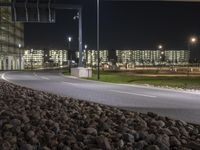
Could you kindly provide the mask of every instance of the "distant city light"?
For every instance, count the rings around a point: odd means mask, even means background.
[[[21,44],[19,44],[18,47],[21,48]]]
[[[84,48],[87,49],[88,47],[89,46],[85,45]]]

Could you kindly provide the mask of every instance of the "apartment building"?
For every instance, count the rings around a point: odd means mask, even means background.
[[[0,7],[0,70],[15,70],[22,69],[24,68],[23,63],[22,55],[23,55],[24,39],[24,25],[21,23],[12,22],[12,15],[11,8],[9,7]],[[0,2],[9,2],[12,0],[0,0]]]

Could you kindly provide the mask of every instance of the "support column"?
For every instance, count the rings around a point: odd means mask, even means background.
[[[79,8],[79,67],[83,67],[82,60],[83,51],[81,50],[83,49],[82,44],[82,10],[83,9]]]

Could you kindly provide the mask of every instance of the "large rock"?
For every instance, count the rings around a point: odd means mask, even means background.
[[[100,136],[96,138],[96,141],[99,147],[105,150],[111,150],[112,149],[109,141],[106,137],[102,136]]]

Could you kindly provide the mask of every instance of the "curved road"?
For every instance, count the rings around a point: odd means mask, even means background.
[[[66,77],[62,75],[57,72],[6,72],[1,74],[1,78],[10,82],[31,88],[35,89],[49,92],[63,96],[66,96],[89,101],[110,105],[143,112],[148,112],[148,111],[157,113],[161,115],[168,116],[172,118],[179,119],[195,123],[200,123],[200,93],[194,93],[183,91],[178,91],[169,89],[148,87],[135,85],[115,84],[84,80],[71,77]]]

